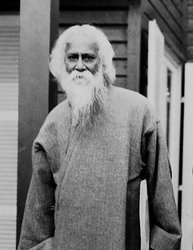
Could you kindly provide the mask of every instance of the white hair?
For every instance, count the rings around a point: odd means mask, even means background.
[[[104,75],[102,71],[102,66],[100,66],[98,72],[94,75],[89,71],[80,72],[78,71],[73,71],[69,74],[67,73],[63,75],[63,78],[60,83],[67,95],[67,99],[72,109],[72,126],[77,126],[75,125],[80,124],[83,129],[83,127],[87,128],[93,125],[97,121],[100,116],[97,115],[101,114],[105,104],[108,90],[108,87],[104,83]]]
[[[114,51],[108,39],[104,33],[99,29],[93,26],[86,24],[84,25],[76,25],[69,28],[61,34],[57,40],[53,49],[51,53],[50,64],[49,63],[50,70],[54,77],[60,82],[63,73],[65,69],[65,65],[64,63],[66,46],[72,36],[78,32],[82,32],[85,36],[86,34],[90,40],[96,42],[99,48],[99,52],[98,50],[100,60],[101,60],[104,77],[106,81],[107,85],[112,84],[115,80],[115,70],[112,59],[113,59],[114,55]]]

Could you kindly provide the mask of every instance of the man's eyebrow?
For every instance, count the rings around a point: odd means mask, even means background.
[[[82,57],[94,57],[92,58],[96,57],[96,54],[92,52],[87,52],[85,53],[80,53],[80,54]],[[69,52],[68,51],[67,56],[79,56],[79,54],[79,53],[75,52]]]
[[[97,56],[98,55],[94,52],[92,51],[90,52],[82,53],[82,56],[86,56],[96,58]]]
[[[85,53],[81,53],[82,56],[91,56],[95,57],[96,56],[95,53],[91,52],[87,53],[89,52]]]
[[[80,53],[74,52],[67,52],[68,55],[78,55]]]
[[[77,53],[72,53],[74,52],[70,53],[72,52],[68,53],[67,52],[67,57],[70,56],[78,57],[80,55]]]

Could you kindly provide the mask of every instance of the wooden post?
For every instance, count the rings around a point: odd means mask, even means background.
[[[192,115],[193,111],[193,107],[192,103],[193,97],[193,87],[192,83],[193,75],[193,63],[185,63],[185,98],[184,121],[184,129],[183,152],[183,170],[182,193],[182,217],[181,221],[182,227],[182,237],[181,250],[192,250],[192,243],[193,221],[193,206],[192,208],[193,200],[193,160],[192,156],[193,140],[193,119]]]
[[[55,42],[58,37],[59,31],[59,0],[51,0],[51,4],[50,29],[50,53],[52,48],[53,47]],[[50,111],[57,105],[58,101],[58,85],[56,81],[55,81],[50,72],[49,81],[49,111]]]
[[[164,71],[164,37],[162,33],[157,24],[156,20],[154,20],[149,22],[148,45],[148,79],[147,96],[153,105],[157,116],[158,116],[161,121],[163,128],[164,133],[166,134],[166,93],[165,95],[166,89],[166,81],[165,77],[166,73]]]
[[[141,8],[141,0],[131,0],[127,2],[129,3],[128,19],[127,42],[128,46],[127,51],[127,88],[135,91],[139,92],[140,88],[140,64],[141,44],[141,22],[142,16],[141,18],[142,13]]]
[[[49,111],[49,71],[48,66],[50,46],[50,36],[53,38],[52,34],[54,30],[58,30],[58,23],[51,17],[57,16],[59,1],[57,0],[21,0],[20,11],[20,48],[19,71],[19,119],[18,142],[18,176],[17,199],[17,244],[18,244],[26,197],[31,176],[31,151],[32,143],[36,136]]]

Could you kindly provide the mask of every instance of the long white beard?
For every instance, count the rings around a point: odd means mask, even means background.
[[[98,115],[102,110],[105,103],[106,98],[107,94],[107,88],[104,83],[104,79],[102,69],[99,69],[95,76],[88,71],[81,72],[73,71],[69,74],[65,72],[61,81],[61,85],[67,95],[67,98],[72,108],[72,125],[75,126],[80,123],[83,128],[87,125],[92,125],[96,119]]]

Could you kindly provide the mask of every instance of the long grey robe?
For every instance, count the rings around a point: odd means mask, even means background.
[[[67,100],[57,106],[48,116],[39,133],[33,145],[33,173],[28,195],[23,222],[19,247],[20,250],[34,249],[77,250],[140,250],[139,200],[140,182],[146,177],[148,190],[150,215],[150,245],[153,250],[174,250],[179,249],[180,241],[180,227],[172,190],[171,178],[166,145],[160,129],[160,124],[157,120],[147,99],[136,93],[112,86],[109,91],[108,99],[103,111],[98,117],[93,126],[84,131],[79,125],[75,129],[71,125],[71,110]]]

